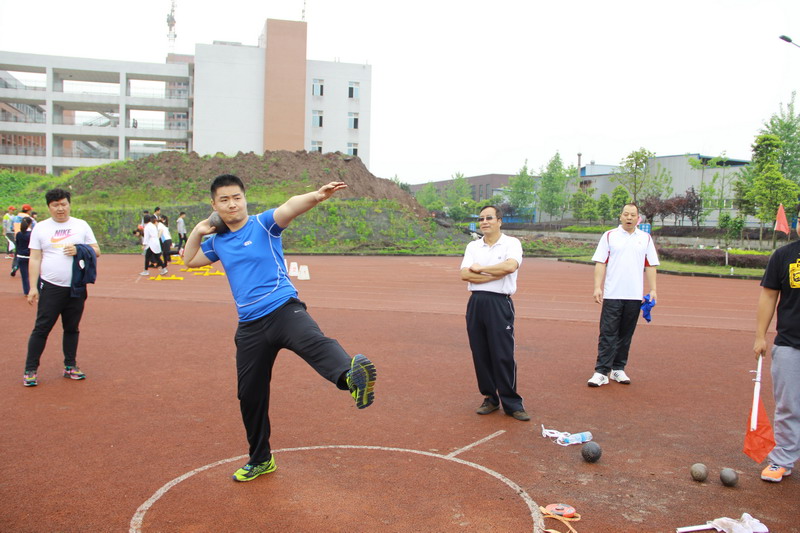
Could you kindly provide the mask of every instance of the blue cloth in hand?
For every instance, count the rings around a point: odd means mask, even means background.
[[[641,305],[642,315],[648,323],[651,322],[651,312],[652,308],[656,305],[656,300],[650,300],[650,293],[644,296],[643,301]]]

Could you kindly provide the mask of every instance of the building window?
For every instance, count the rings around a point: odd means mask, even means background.
[[[323,111],[319,110],[312,110],[312,127],[319,127],[319,128],[323,127]]]
[[[358,129],[359,127],[359,118],[358,113],[348,113],[348,128],[351,129]]]
[[[314,141],[312,140],[311,144],[311,148],[312,152],[317,152],[322,153],[323,149],[322,146],[322,141]]]
[[[358,156],[358,143],[348,143],[347,154],[353,156]]]
[[[312,96],[324,96],[324,79],[313,79],[312,86]]]
[[[348,93],[348,98],[353,99],[358,99],[359,97],[360,86],[359,82],[349,82]]]

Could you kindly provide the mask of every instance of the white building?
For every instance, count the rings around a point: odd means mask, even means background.
[[[261,153],[268,150],[313,150],[354,154],[369,166],[371,67],[366,65],[306,60],[306,22],[268,20],[256,47],[226,42],[196,45],[195,56],[169,55],[166,65],[27,54],[0,51],[0,155],[0,167],[25,169],[38,168],[57,175],[67,169],[134,158],[169,149],[195,151],[202,155],[221,153],[234,156],[238,151]],[[23,104],[42,111],[31,118],[17,111]]]

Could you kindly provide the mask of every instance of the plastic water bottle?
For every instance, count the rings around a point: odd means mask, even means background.
[[[566,445],[571,444],[577,444],[586,442],[591,441],[593,437],[591,432],[582,432],[580,433],[572,434],[561,439],[559,439],[561,443]]]

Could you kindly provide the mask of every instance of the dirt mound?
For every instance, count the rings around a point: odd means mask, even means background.
[[[312,190],[332,181],[344,181],[349,187],[337,194],[337,198],[365,198],[394,200],[405,206],[419,217],[429,217],[428,212],[408,193],[391,180],[374,177],[359,158],[338,153],[307,152],[303,151],[267,151],[263,155],[239,152],[234,158],[221,155],[200,157],[197,153],[163,152],[141,159],[106,165],[78,172],[68,183],[75,193],[82,194],[104,190],[112,191],[116,189],[161,191],[172,190],[177,194],[183,194],[196,201],[207,202],[209,183],[219,174],[234,174],[241,177],[248,189],[274,187],[295,194]]]

